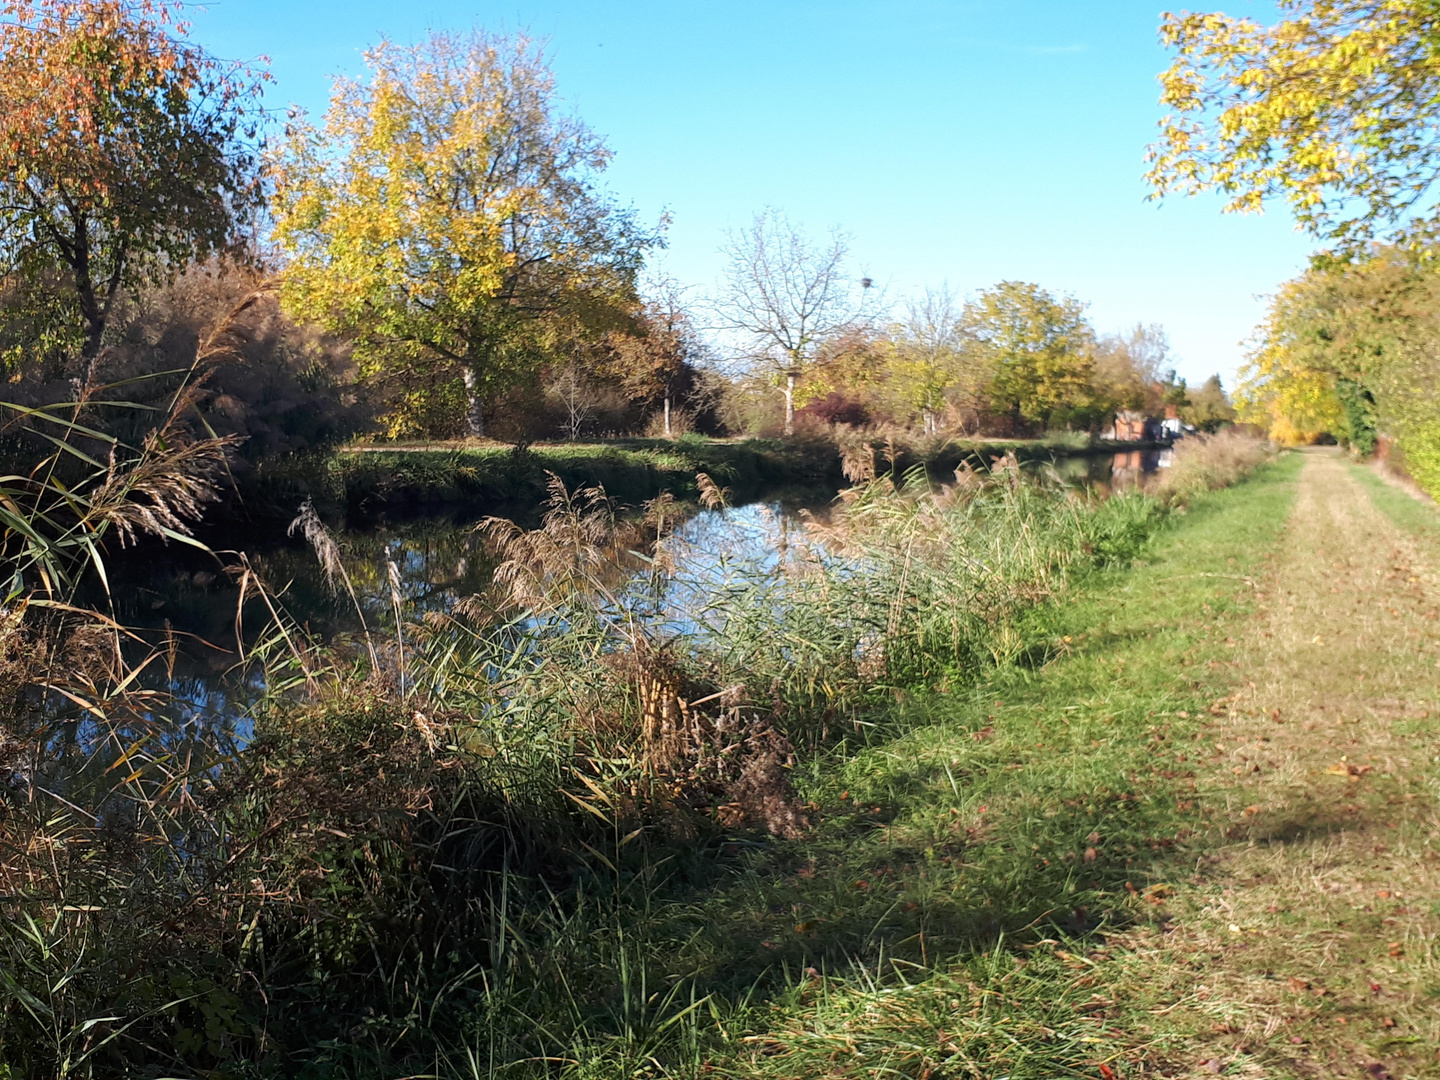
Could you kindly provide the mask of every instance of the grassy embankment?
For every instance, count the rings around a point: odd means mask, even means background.
[[[494,507],[541,504],[546,496],[548,473],[555,473],[569,488],[600,485],[615,499],[635,504],[666,491],[680,497],[694,497],[696,473],[706,472],[741,501],[782,489],[834,492],[845,483],[838,446],[829,438],[814,436],[786,439],[714,439],[689,434],[678,439],[618,438],[598,442],[533,444],[521,450],[501,444],[382,444],[344,448],[330,455],[268,463],[243,479],[247,505],[256,513],[290,514],[307,495],[326,512],[345,513],[353,520],[377,513],[414,511],[441,506]],[[1116,448],[1067,435],[1037,440],[956,440],[937,438],[896,447],[900,472],[920,463],[942,481],[963,461],[986,467],[992,459],[1012,451],[1021,461],[1054,459],[1068,454]]]
[[[882,486],[858,498],[853,531],[872,571],[864,579],[799,564],[795,575],[727,586],[729,628],[718,651],[663,649],[643,622],[590,634],[584,597],[545,626],[408,626],[407,704],[382,680],[365,689],[307,660],[305,677],[320,684],[308,709],[279,700],[259,720],[254,748],[213,775],[199,758],[198,804],[175,798],[175,748],[129,749],[88,769],[90,782],[120,783],[106,802],[132,806],[143,834],[156,805],[165,813],[148,845],[84,845],[91,826],[62,808],[35,821],[13,890],[40,919],[10,931],[6,953],[22,987],[6,990],[4,1059],[21,1069],[68,1054],[112,1074],[136,1067],[250,1069],[287,1075],[508,1075],[1089,1076],[1186,1051],[1185,1033],[1108,993],[1108,937],[1163,923],[1165,894],[1210,831],[1207,800],[1160,753],[1200,732],[1198,715],[1228,683],[1226,638],[1246,617],[1251,576],[1274,544],[1294,490],[1294,457],[1235,489],[1200,498],[1141,552],[1156,506],[1135,495],[1098,503],[1044,495],[1009,478],[964,499],[894,499]],[[510,552],[518,565],[545,543],[590,532],[583,512]],[[552,566],[544,583],[559,604],[570,592]]]

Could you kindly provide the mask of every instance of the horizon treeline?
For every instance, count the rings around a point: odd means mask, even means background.
[[[666,223],[646,223],[600,184],[611,155],[602,138],[563,108],[544,51],[524,36],[437,32],[411,47],[384,40],[366,53],[367,78],[336,80],[329,109],[319,121],[293,112],[277,131],[261,106],[269,72],[220,62],[186,37],[182,5],[109,0],[9,0],[0,30],[0,159],[0,344],[9,401],[25,407],[74,400],[98,408],[97,423],[127,435],[185,386],[193,420],[210,435],[235,436],[245,459],[309,450],[350,439],[492,437],[512,442],[634,434],[776,434],[807,425],[890,423],[945,434],[1023,436],[1059,429],[1099,432],[1123,409],[1155,414],[1168,406],[1207,431],[1234,418],[1218,375],[1195,390],[1176,377],[1162,328],[1139,325],[1123,335],[1097,334],[1078,299],[1007,280],[964,300],[941,288],[897,306],[852,272],[843,234],[815,243],[780,213],[767,209],[726,241],[724,279],[710,296],[655,274]]]

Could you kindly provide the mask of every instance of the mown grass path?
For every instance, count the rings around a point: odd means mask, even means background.
[[[1191,845],[1195,872],[1167,900],[1168,920],[1112,942],[1127,949],[1137,1003],[1151,1003],[1143,1027],[1168,1030],[1181,1070],[1170,1075],[1440,1077],[1440,860],[1437,771],[1440,748],[1440,549],[1435,542],[1435,515],[1330,450],[1306,452],[1298,493],[1276,560],[1256,583],[1258,607],[1229,664],[1234,692],[1209,706],[1210,721],[1197,734],[1196,796],[1216,822],[1202,843]]]

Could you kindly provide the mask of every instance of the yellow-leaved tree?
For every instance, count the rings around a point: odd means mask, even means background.
[[[578,119],[562,112],[544,53],[525,39],[475,33],[438,33],[410,48],[385,41],[367,53],[368,80],[337,80],[329,109],[320,128],[297,116],[271,163],[276,238],[286,259],[282,297],[292,312],[353,339],[362,374],[385,392],[389,434],[484,432],[486,400],[543,361],[565,339],[612,330],[635,310],[635,276],[658,235],[638,227],[633,212],[617,208],[596,185],[611,156],[603,141]]]
[[[1160,36],[1176,57],[1162,77],[1162,101],[1171,111],[1161,123],[1161,138],[1151,149],[1150,181],[1157,195],[1215,190],[1227,196],[1229,211],[1257,211],[1267,199],[1283,199],[1304,228],[1328,243],[1354,251],[1375,237],[1421,243],[1434,236],[1440,213],[1432,190],[1440,168],[1440,12],[1433,0],[1279,0],[1285,17],[1270,26],[1218,13],[1165,14]]]
[[[1036,284],[1006,280],[978,294],[964,306],[960,328],[977,365],[989,381],[985,392],[992,409],[1009,414],[1012,433],[1020,433],[1028,424],[1044,430],[1055,424],[1090,423],[1096,408],[1093,387],[1095,338],[1082,303],[1069,296],[1056,297]]]

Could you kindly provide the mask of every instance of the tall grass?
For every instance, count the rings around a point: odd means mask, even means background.
[[[1106,499],[1026,480],[1012,457],[987,475],[964,469],[951,486],[862,470],[829,521],[763,559],[711,566],[697,579],[670,531],[675,510],[662,496],[638,525],[622,525],[603,490],[553,488],[541,528],[486,527],[502,566],[494,589],[447,614],[398,612],[396,634],[355,648],[311,642],[277,607],[275,628],[251,653],[268,687],[243,750],[196,723],[175,727],[133,693],[91,703],[91,713],[37,725],[7,749],[3,866],[8,919],[0,933],[0,1063],[25,1076],[192,1075],[700,1075],[710,1054],[750,1029],[752,1013],[799,974],[752,954],[751,931],[717,922],[708,896],[734,877],[741,852],[786,849],[809,830],[814,807],[797,776],[875,728],[897,693],[931,686],[958,689],[995,664],[1036,663],[1057,645],[1048,616],[1076,572],[1133,556],[1161,516],[1158,502],[1135,492]],[[863,935],[836,941],[833,962],[876,962]]]
[[[1174,448],[1170,467],[1164,472],[1157,487],[1157,493],[1171,501],[1184,502],[1204,492],[1230,486],[1278,453],[1279,447],[1268,439],[1256,437],[1238,429],[1227,429],[1210,436],[1196,436],[1182,440]]]

